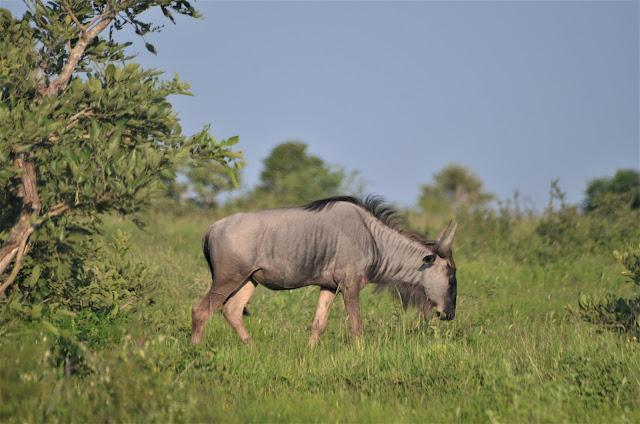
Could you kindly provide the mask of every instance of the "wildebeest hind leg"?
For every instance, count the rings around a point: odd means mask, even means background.
[[[241,287],[243,281],[246,281],[246,277],[230,278],[231,281],[237,281],[237,283],[221,285],[216,283],[215,279],[209,291],[205,296],[192,310],[192,326],[191,343],[195,345],[200,343],[203,331],[206,324],[209,319],[223,304],[228,297]]]
[[[309,347],[312,348],[326,329],[329,315],[329,311],[335,299],[336,290],[321,288],[317,308],[312,327],[312,333],[309,342]]]
[[[225,300],[228,294],[214,292],[212,288],[205,296],[192,310],[192,324],[191,343],[195,345],[199,344],[201,340],[203,331],[206,323],[214,312],[219,309]]]
[[[254,291],[257,285],[252,279],[247,280],[243,286],[229,297],[223,307],[222,312],[223,315],[238,335],[248,348],[251,348],[252,344],[252,340],[243,323],[243,314],[244,308]]]

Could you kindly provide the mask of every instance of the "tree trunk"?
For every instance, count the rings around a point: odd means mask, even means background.
[[[14,162],[14,167],[19,170],[23,170],[22,174],[15,178],[17,191],[17,196],[22,202],[22,206],[21,211],[7,239],[0,248],[0,275],[4,274],[15,257],[16,260],[12,272],[6,281],[0,287],[0,295],[14,281],[20,268],[27,246],[27,241],[29,237],[33,232],[41,211],[41,203],[37,192],[35,168],[33,162],[25,158],[23,154],[18,154]]]

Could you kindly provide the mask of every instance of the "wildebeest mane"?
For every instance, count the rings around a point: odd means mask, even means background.
[[[318,212],[332,207],[339,202],[346,202],[354,204],[363,208],[383,224],[410,239],[430,248],[437,248],[437,242],[418,232],[408,229],[405,220],[397,209],[387,203],[379,196],[369,195],[363,199],[352,196],[339,196],[331,197],[314,201],[301,207],[306,210]]]
[[[315,211],[320,211],[330,208],[339,202],[345,202],[352,203],[361,207],[371,214],[383,224],[399,232],[404,232],[406,228],[402,218],[399,213],[395,208],[388,204],[379,196],[370,195],[363,199],[351,196],[337,196],[315,201],[303,206],[304,210]]]

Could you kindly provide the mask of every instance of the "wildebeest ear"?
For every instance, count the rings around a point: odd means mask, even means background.
[[[435,254],[428,254],[423,258],[423,262],[426,264],[431,264],[435,262],[436,256]]]

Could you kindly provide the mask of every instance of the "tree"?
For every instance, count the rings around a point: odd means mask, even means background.
[[[356,182],[357,172],[348,173],[342,168],[329,166],[320,157],[307,153],[307,145],[299,141],[288,141],[276,146],[264,161],[264,168],[261,174],[259,186],[253,190],[244,198],[238,199],[235,206],[245,208],[252,208],[256,209],[298,205],[322,198],[346,193],[353,190],[352,185],[363,185]]]
[[[448,214],[453,206],[451,203],[440,190],[433,185],[426,184],[421,187],[421,193],[418,202],[419,207],[425,212],[432,214]]]
[[[113,39],[112,34],[130,24],[141,37],[161,28],[142,21],[140,15],[151,8],[160,8],[165,16],[175,24],[173,13],[196,18],[201,15],[186,1],[107,0],[87,2],[70,1],[48,2],[26,1],[28,10],[21,19],[15,19],[6,9],[0,9],[0,170],[0,277],[4,276],[0,289],[1,294],[17,280],[23,296],[42,299],[50,294],[53,281],[76,278],[82,271],[84,253],[92,234],[99,230],[99,213],[114,211],[126,215],[135,214],[149,205],[154,195],[175,178],[174,165],[185,158],[204,163],[219,163],[234,179],[233,164],[241,155],[231,150],[238,138],[217,142],[206,127],[195,136],[185,137],[168,99],[170,95],[191,95],[188,84],[179,81],[177,75],[170,81],[160,80],[158,71],[141,69],[124,51],[131,42],[121,43]],[[155,47],[145,41],[146,48],[155,53]]]
[[[236,171],[236,180],[233,179],[222,164],[216,162],[205,166],[198,161],[190,160],[183,165],[177,167],[178,178],[171,183],[168,190],[169,197],[180,204],[189,203],[201,208],[211,208],[219,206],[217,198],[221,193],[230,191],[236,188],[240,179],[240,172]]]
[[[444,168],[438,173],[434,175],[434,183],[431,185],[423,185],[419,203],[423,210],[438,213],[451,208],[460,207],[468,208],[486,205],[490,201],[494,198],[493,194],[486,192],[482,190],[483,183],[479,178],[471,173],[469,169],[463,166],[453,164]]]
[[[585,192],[586,196],[583,205],[585,211],[590,212],[599,209],[640,209],[640,171],[629,169],[622,169],[616,171],[615,175],[611,178],[607,177],[594,179],[590,181]]]

